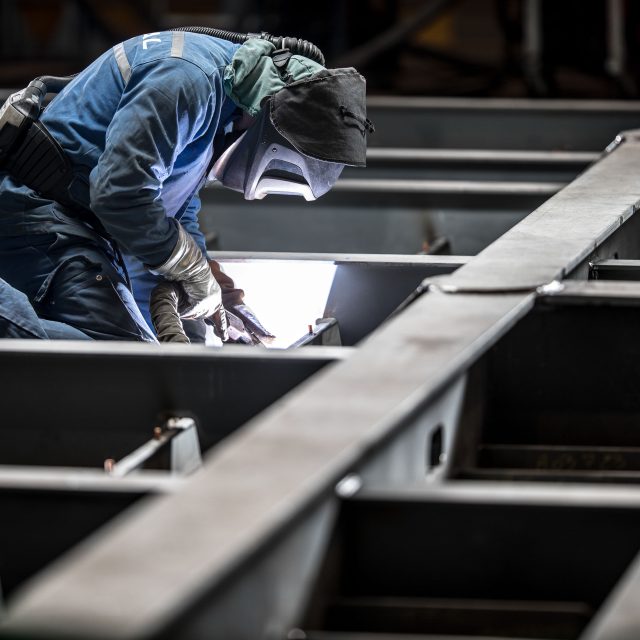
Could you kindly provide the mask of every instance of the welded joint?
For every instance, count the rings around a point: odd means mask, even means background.
[[[446,294],[501,295],[522,294],[524,295],[536,292],[540,285],[530,285],[507,287],[509,286],[501,287],[498,286],[489,288],[483,287],[463,286],[447,283],[428,281],[422,282],[426,292],[434,292]]]
[[[565,290],[565,286],[560,280],[554,280],[549,283],[539,286],[536,290],[536,295],[543,296],[556,295],[563,292]]]
[[[186,417],[171,417],[166,421],[165,426],[166,429],[174,429],[185,430],[196,426],[195,422],[192,418]]]
[[[357,474],[353,473],[345,476],[335,485],[335,492],[337,496],[344,499],[353,497],[363,488],[363,482],[361,476]]]

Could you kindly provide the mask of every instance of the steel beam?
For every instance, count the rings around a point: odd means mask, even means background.
[[[445,476],[450,479],[518,481],[574,481],[597,483],[640,483],[640,439],[634,426],[640,415],[640,402],[635,391],[627,382],[640,374],[636,363],[640,358],[635,336],[640,318],[640,283],[581,282],[568,281],[540,289],[534,309],[469,370],[464,404],[445,466]]]
[[[375,334],[342,365],[314,377],[301,391],[282,400],[278,411],[269,412],[243,429],[243,435],[223,442],[201,472],[177,495],[143,508],[116,529],[100,537],[92,548],[76,549],[43,580],[16,600],[4,623],[4,634],[20,632],[34,638],[43,633],[81,638],[136,638],[161,637],[161,631],[179,624],[181,638],[196,638],[204,626],[212,638],[264,637],[270,625],[282,632],[293,622],[299,606],[292,593],[302,594],[323,553],[334,512],[334,484],[375,454],[382,441],[398,436],[429,403],[533,304],[533,296],[464,296],[464,300],[437,292],[420,298],[402,314]],[[254,603],[251,617],[234,615],[247,591],[263,593]],[[106,562],[112,569],[96,580],[96,564]],[[162,556],[181,558],[178,564],[156,562]],[[158,538],[152,532],[167,528],[176,533]],[[290,567],[300,567],[300,572],[290,576]],[[297,564],[303,549],[305,564]],[[254,556],[259,549],[264,563]],[[211,627],[211,618],[220,620]]]
[[[563,183],[568,183],[590,164],[598,160],[600,151],[520,151],[477,149],[447,149],[370,147],[367,152],[367,166],[365,170],[345,166],[341,180],[372,180],[389,179],[400,180],[473,181]]]
[[[449,240],[448,253],[473,256],[522,219],[561,187],[562,183],[545,184],[505,182],[493,185],[482,182],[451,181],[447,182],[415,181],[386,183],[383,189],[371,189],[371,181],[345,182],[316,202],[308,203],[287,196],[270,196],[262,201],[246,202],[240,194],[220,188],[207,189],[202,194],[201,226],[206,235],[214,238],[215,248],[234,251],[266,251],[405,254],[417,254],[441,237]]]
[[[597,280],[640,281],[640,260],[601,259],[590,264],[590,277]]]
[[[112,478],[100,471],[78,470],[58,468],[0,466],[0,509],[2,513],[2,525],[0,529],[0,580],[4,597],[10,597],[18,586],[49,563],[119,514],[144,497],[175,492],[182,483],[161,473],[146,472],[130,478]]]
[[[220,350],[191,345],[180,347],[128,344],[45,343],[25,340],[0,342],[0,375],[3,380],[3,421],[0,427],[0,464],[79,466],[102,469],[106,458],[119,460],[149,440],[157,426],[170,416],[192,415],[196,420],[201,447],[207,450],[326,364],[347,358],[349,349],[318,349],[310,347],[292,352],[244,349],[238,345]],[[52,384],[52,380],[64,380],[64,384]]]
[[[618,492],[530,491],[516,495],[506,487],[468,486],[432,490],[421,487],[400,490],[366,490],[342,501],[323,566],[312,588],[308,605],[295,626],[311,638],[317,631],[363,633],[381,632],[427,636],[577,638],[637,553],[640,528],[640,502],[637,492],[622,490]]]
[[[369,137],[369,145],[375,147],[400,147],[466,149],[518,150],[602,151],[619,132],[637,127],[637,114],[640,108],[639,103],[630,101],[483,99],[386,97],[368,97],[368,114],[376,127],[376,132]]]
[[[529,291],[552,281],[561,279],[590,257],[598,246],[602,244],[634,214],[640,200],[640,193],[634,164],[640,153],[640,138],[631,132],[628,141],[618,147],[559,193],[547,201],[521,223],[504,234],[501,238],[479,254],[476,260],[457,271],[446,285],[449,291],[497,291],[512,290]]]

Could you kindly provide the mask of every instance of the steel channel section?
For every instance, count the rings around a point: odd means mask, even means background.
[[[590,278],[596,280],[631,281],[640,281],[640,260],[608,259],[600,259],[590,264]]]
[[[545,490],[530,484],[517,493],[509,486],[493,484],[460,483],[435,489],[416,484],[399,489],[373,485],[343,500],[323,571],[316,580],[309,606],[297,625],[313,639],[317,631],[380,632],[440,636],[573,638],[584,628],[638,551],[640,543],[636,534],[640,525],[639,493],[625,488],[607,491],[564,487]]]
[[[640,483],[640,439],[635,428],[640,412],[640,402],[634,385],[628,382],[640,375],[637,365],[640,358],[635,337],[640,316],[640,283],[581,282],[567,281],[561,285],[541,288],[534,309],[468,371],[467,391],[452,451],[446,462],[445,478],[479,480],[612,483]]]
[[[636,127],[640,103],[635,101],[491,99],[455,98],[431,98],[383,96],[369,96],[367,100],[368,114],[376,126],[376,132],[369,137],[369,147],[384,147],[521,150],[598,151],[604,148],[618,132]],[[18,88],[10,89],[0,89],[0,102],[4,102]]]
[[[629,139],[580,176],[567,187],[547,201],[524,220],[479,254],[476,259],[453,274],[446,286],[448,291],[496,291],[513,290],[528,291],[554,280],[561,279],[591,257],[596,249],[602,244],[633,215],[640,201],[640,194],[634,164],[640,152],[640,142],[631,134]]]
[[[616,101],[530,100],[514,99],[462,99],[383,97],[368,97],[368,114],[376,127],[376,132],[369,137],[369,145],[376,147],[403,147],[466,149],[594,151],[602,150],[621,131],[637,127],[637,114],[640,107],[638,102]]]
[[[268,251],[397,254],[417,254],[440,237],[449,239],[449,252],[456,255],[472,255],[477,253],[522,219],[561,187],[562,183],[504,183],[498,184],[455,182],[433,184],[428,181],[397,181],[372,188],[376,181],[340,182],[334,190],[315,202],[306,203],[298,199],[284,196],[270,196],[262,201],[246,202],[239,193],[213,188],[202,192],[201,224],[204,234],[216,238],[210,248],[233,251]]]
[[[343,345],[352,346],[358,343],[389,317],[395,310],[421,283],[425,278],[448,274],[469,261],[468,256],[447,256],[417,255],[413,256],[356,254],[313,254],[286,252],[236,252],[216,251],[209,253],[210,258],[218,260],[223,267],[241,263],[260,271],[263,264],[267,266],[270,261],[292,263],[292,269],[296,268],[294,263],[311,261],[333,265],[336,267],[323,314],[324,318],[335,318],[338,322]],[[283,286],[290,293],[289,282],[272,284]],[[247,299],[251,300],[251,292],[247,289]]]
[[[161,426],[167,418],[187,412],[195,418],[202,447],[205,451],[327,363],[348,357],[349,349],[335,350],[302,349],[296,352],[253,350],[232,346],[219,350],[192,345],[183,349],[127,344],[112,345],[5,341],[0,347],[0,370],[5,370],[3,394],[4,419],[0,434],[0,464],[53,464],[68,466],[102,467],[106,458],[120,459],[150,439],[156,426]],[[313,257],[337,266],[325,313],[342,323],[345,339],[351,343],[359,341],[378,325],[427,276],[449,273],[465,262],[464,258],[420,256],[387,256],[369,259],[325,254]],[[267,257],[262,253],[262,260],[276,259],[291,262],[301,257],[292,254]],[[349,305],[348,294],[362,296],[361,305]],[[67,382],[62,386],[49,384],[52,373]],[[33,392],[38,392],[39,403],[27,401]],[[92,383],[81,395],[77,390],[86,387],[86,379]],[[216,255],[224,265],[225,255]],[[380,298],[372,296],[374,287]],[[260,269],[259,259],[254,268]]]
[[[601,243],[634,212],[640,197],[631,175],[640,158],[640,145],[630,140],[608,155],[509,234],[452,275],[435,278],[432,290],[376,332],[348,360],[320,373],[250,423],[238,435],[221,443],[202,471],[178,493],[142,507],[87,547],[75,549],[47,576],[17,598],[3,624],[3,633],[29,637],[136,638],[159,637],[175,620],[183,621],[184,638],[205,619],[216,621],[217,605],[246,595],[251,584],[262,593],[269,590],[299,594],[300,601],[309,595],[309,572],[287,583],[279,582],[283,562],[257,580],[250,560],[288,550],[285,543],[322,512],[329,513],[336,498],[333,488],[340,479],[363,468],[386,446],[409,431],[409,427],[534,306],[536,288],[562,276]],[[260,607],[250,621],[236,619],[232,630],[237,638],[266,637],[266,633],[285,632],[294,621],[290,603],[286,609]],[[157,562],[158,557],[180,559],[175,563]],[[208,637],[222,637],[212,625]],[[539,256],[539,263],[524,254],[528,251]],[[111,567],[107,576],[99,570],[101,566]],[[289,561],[295,562],[297,555],[293,549]]]
[[[438,256],[426,255],[404,256],[399,255],[313,254],[287,252],[251,253],[216,251],[208,253],[210,257],[219,261],[222,266],[243,263],[260,271],[261,264],[268,265],[270,261],[287,261],[292,263],[295,270],[295,262],[312,261],[335,265],[336,267],[323,316],[335,318],[338,322],[343,345],[350,346],[357,344],[383,322],[420,284],[424,278],[451,273],[469,260],[467,256]],[[246,293],[250,303],[250,291]],[[283,286],[288,287],[286,281]]]
[[[466,181],[471,183],[480,181],[534,183],[568,183],[590,164],[598,160],[600,152],[534,151],[483,150],[465,149],[426,149],[380,148],[372,147],[367,150],[367,166],[365,171],[359,168],[345,167],[340,180],[395,180]]]
[[[180,347],[127,344],[118,345],[71,343],[45,344],[39,341],[4,341],[0,346],[0,368],[2,379],[3,424],[0,430],[0,464],[76,466],[102,468],[105,458],[120,459],[150,439],[155,426],[161,425],[168,417],[189,415],[195,418],[202,450],[207,450],[323,366],[348,356],[349,349],[302,349],[295,352],[248,350],[238,346],[227,347],[223,351],[192,345]],[[51,383],[52,379],[65,381],[64,385]],[[35,393],[38,403],[31,401]]]
[[[46,565],[142,498],[153,495],[160,495],[175,491],[181,484],[180,480],[168,478],[165,474],[145,472],[133,478],[113,479],[98,471],[35,467],[28,469],[21,467],[0,466],[0,508],[2,512],[2,526],[0,530],[0,576],[3,596],[9,603],[16,588]]]

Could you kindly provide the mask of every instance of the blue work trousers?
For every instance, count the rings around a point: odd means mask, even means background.
[[[68,325],[50,320],[44,320],[38,317],[25,294],[8,285],[4,280],[0,279],[0,337],[4,338],[37,339],[45,339],[90,340],[88,336],[80,331]]]
[[[40,321],[52,321],[75,328],[90,338],[105,340],[130,340],[156,342],[156,338],[142,316],[129,287],[126,272],[117,252],[111,242],[83,225],[80,236],[75,234],[74,224],[57,231],[0,237],[0,276],[10,285],[24,294]],[[58,334],[39,337],[65,337]],[[5,308],[4,301],[0,299],[0,309]],[[12,314],[17,309],[14,304]]]

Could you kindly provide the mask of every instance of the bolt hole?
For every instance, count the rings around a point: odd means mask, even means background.
[[[429,440],[427,452],[427,473],[431,472],[434,468],[438,467],[443,461],[443,429],[442,425],[438,425],[433,429],[429,435]]]

